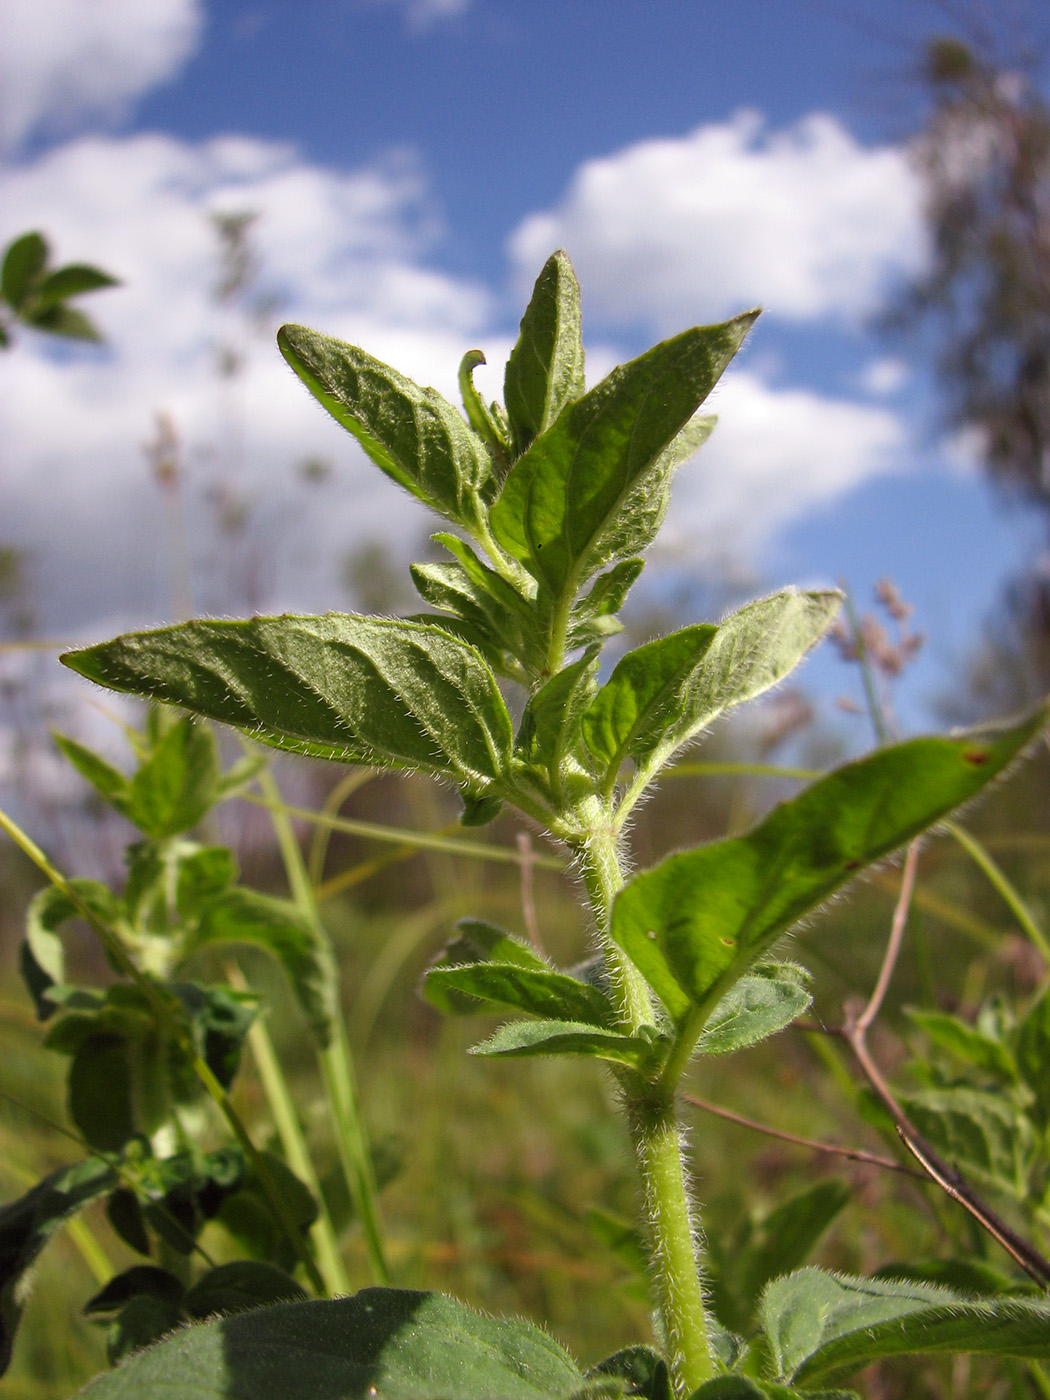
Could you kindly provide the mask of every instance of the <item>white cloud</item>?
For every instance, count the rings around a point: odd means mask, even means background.
[[[780,529],[837,500],[872,477],[906,469],[906,433],[900,418],[882,408],[828,398],[807,389],[773,387],[748,369],[729,369],[709,403],[720,416],[715,431],[696,457],[679,471],[663,540],[668,551],[701,572],[726,557],[753,561]]]
[[[337,560],[348,545],[377,532],[407,551],[426,527],[425,515],[363,459],[350,438],[327,419],[283,363],[269,334],[244,343],[245,370],[235,384],[220,383],[214,374],[215,348],[244,332],[209,294],[216,280],[215,239],[207,213],[255,210],[264,284],[281,294],[276,320],[298,320],[366,346],[372,352],[455,397],[457,363],[491,315],[488,293],[425,267],[425,255],[436,230],[425,181],[408,156],[346,174],[303,163],[291,147],[243,138],[222,138],[195,146],[163,135],[82,139],[0,175],[0,242],[29,225],[48,230],[58,259],[92,260],[122,278],[123,286],[84,301],[108,339],[106,351],[73,350],[27,332],[5,358],[3,536],[29,546],[38,561],[36,603],[53,626],[81,626],[107,613],[144,624],[169,614],[163,507],[142,455],[159,410],[171,414],[180,435],[190,497],[192,547],[203,549],[202,498],[207,484],[226,478],[257,503],[266,600],[321,608],[346,604],[335,579]],[[332,481],[312,494],[294,483],[294,463],[319,454],[337,466]],[[296,554],[306,563],[295,584],[268,576],[270,558],[287,568]],[[488,342],[494,361],[506,347]]]
[[[203,0],[0,0],[0,145],[11,150],[33,133],[67,131],[86,119],[113,119],[121,114],[133,98],[174,75],[196,47],[203,25]]]
[[[858,378],[859,387],[865,392],[875,397],[888,397],[898,392],[907,382],[909,371],[907,362],[893,357],[883,357],[871,361],[863,367]]]
[[[525,285],[554,247],[565,246],[574,260],[590,313],[612,323],[641,323],[663,334],[693,322],[720,318],[757,304],[782,317],[797,321],[832,316],[855,317],[873,308],[887,276],[920,266],[924,251],[917,180],[902,148],[864,148],[830,115],[812,114],[785,131],[770,132],[759,114],[744,111],[727,122],[702,126],[684,137],[643,141],[580,166],[558,207],[526,218],[510,239],[509,252]]]

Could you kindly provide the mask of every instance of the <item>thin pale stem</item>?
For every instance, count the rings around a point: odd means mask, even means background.
[[[319,1268],[327,1290],[333,1296],[349,1292],[350,1286],[339,1252],[334,1228],[283,1070],[264,1022],[257,1019],[249,1029],[247,1040],[287,1163],[309,1189],[317,1202],[319,1213],[311,1231]],[[230,962],[225,968],[228,981],[235,989],[245,990],[247,986],[240,967]]]
[[[7,814],[0,810],[0,826],[56,888],[60,890],[97,935],[114,963],[141,991],[158,1021],[179,1047],[208,1095],[223,1116],[256,1172],[274,1218],[298,1256],[316,1293],[324,1295],[324,1283],[314,1261],[264,1160],[256,1148],[245,1125],[226,1092],[207,1063],[201,1056],[162,992],[134,963],[117,934],[98,918],[36,844]]]
[[[890,934],[877,981],[867,1005],[856,1023],[856,1029],[864,1035],[877,1016],[884,1000],[898,960],[906,927],[916,878],[920,843],[916,840],[909,845],[903,869],[900,889],[892,920]]]
[[[319,1063],[335,1131],[337,1150],[347,1186],[363,1231],[373,1276],[381,1284],[390,1284],[390,1275],[384,1253],[378,1212],[377,1193],[368,1138],[359,1106],[353,1062],[343,1020],[338,1017],[328,1045],[318,1050]],[[276,783],[268,769],[263,769],[258,780],[270,811],[293,897],[302,914],[323,936],[323,931],[313,887],[300,848]]]
[[[980,841],[964,828],[951,821],[943,822],[944,827],[979,867],[1003,899],[1021,927],[1039,951],[1047,965],[1050,966],[1050,940],[1036,923],[1019,893],[998,864]]]

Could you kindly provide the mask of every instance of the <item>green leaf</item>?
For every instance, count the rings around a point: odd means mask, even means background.
[[[821,1181],[779,1204],[757,1223],[747,1220],[737,1237],[728,1240],[712,1239],[710,1245],[713,1258],[712,1301],[721,1322],[736,1331],[749,1332],[765,1286],[776,1276],[799,1268],[839,1213],[851,1200],[850,1187],[840,1179]]]
[[[18,310],[29,297],[46,265],[48,256],[48,245],[42,234],[34,231],[25,234],[13,241],[6,250],[0,275],[0,289],[4,299],[13,309]]]
[[[369,1394],[415,1400],[566,1400],[583,1384],[583,1376],[568,1354],[541,1329],[524,1321],[487,1318],[435,1293],[371,1288],[350,1297],[328,1301],[285,1304],[218,1319],[181,1332],[126,1362],[121,1368],[90,1383],[82,1393],[85,1400],[169,1400],[174,1392],[183,1400],[240,1400],[244,1396],[279,1397],[283,1400],[368,1400]]]
[[[54,987],[65,982],[65,961],[63,944],[56,931],[67,922],[81,917],[80,908],[57,886],[47,886],[36,894],[30,903],[26,918],[26,937],[20,953],[20,970],[35,1003],[38,1019],[45,1022],[58,1008],[48,994]],[[67,884],[81,902],[105,924],[111,927],[119,922],[119,904],[107,886],[91,879],[72,879]]]
[[[561,670],[531,695],[526,705],[518,738],[518,746],[527,761],[539,766],[553,788],[564,790],[574,772],[583,777],[579,754],[582,716],[592,701],[597,689],[597,675],[600,662],[600,648],[593,644],[580,659]],[[591,788],[589,780],[585,779],[582,795]]]
[[[205,986],[195,983],[176,983],[171,987],[188,1016],[197,1050],[224,1089],[229,1089],[239,1068],[244,1040],[258,1013],[259,999],[255,993],[248,991],[241,992],[226,986]],[[199,1077],[194,1073],[187,1076],[186,1093],[177,1095],[191,1101],[200,1095]]]
[[[108,1164],[95,1157],[51,1173],[19,1199],[0,1206],[0,1375],[8,1368],[15,1333],[26,1298],[25,1276],[50,1238],[61,1225],[84,1206],[112,1190],[117,1183],[116,1174]]]
[[[52,306],[71,297],[119,285],[118,280],[97,268],[82,264],[69,264],[45,276],[36,286],[33,293],[33,308],[42,308]]]
[[[1050,1306],[1045,1301],[969,1299],[945,1289],[920,1284],[839,1277],[810,1268],[769,1284],[763,1299],[763,1323],[778,1376],[797,1382],[808,1382],[836,1372],[851,1371],[884,1357],[912,1353],[980,1353],[1031,1359],[1050,1358]]]
[[[307,1295],[300,1285],[287,1273],[269,1263],[251,1260],[238,1260],[214,1268],[200,1278],[186,1294],[183,1307],[190,1316],[197,1319],[285,1302],[306,1301]]]
[[[1034,1095],[1033,1116],[1044,1131],[1050,1122],[1050,989],[1047,989],[1032,1005],[1018,1028],[1015,1046],[1016,1061],[1020,1074]]]
[[[750,1046],[784,1029],[808,1008],[813,999],[807,987],[811,977],[805,969],[790,963],[773,963],[757,967],[737,980],[714,1007],[697,1042],[696,1050],[702,1054],[723,1054]]]
[[[939,1012],[932,1012],[908,1008],[906,1013],[911,1021],[919,1027],[934,1045],[967,1064],[1009,1082],[1016,1082],[1019,1074],[1009,1051],[1001,1041],[985,1034],[959,1017]]]
[[[288,363],[323,407],[358,440],[366,453],[380,469],[432,509],[454,521],[469,526],[479,519],[483,510],[481,498],[491,473],[490,458],[482,440],[473,432],[456,409],[433,388],[423,388],[360,349],[297,325],[284,325],[277,334],[278,346]]]
[[[1022,1200],[1028,1193],[1028,1176],[1035,1159],[1037,1145],[1030,1121],[1001,1090],[988,1092],[966,1087],[927,1090],[920,1094],[899,1098],[903,1109],[918,1130],[945,1160],[961,1169],[965,1173]]]
[[[118,1236],[136,1252],[148,1256],[150,1252],[150,1242],[143,1218],[141,1205],[133,1190],[120,1187],[109,1196],[106,1206],[106,1215],[112,1227]]]
[[[593,549],[593,557],[599,567],[614,560],[624,561],[645,551],[657,536],[667,513],[673,477],[677,470],[698,451],[714,429],[717,419],[709,415],[697,415],[690,419],[631,489],[620,512],[611,518],[598,536]]]
[[[132,823],[153,839],[160,840],[176,835],[198,824],[207,813],[215,799],[219,770],[215,741],[207,728],[188,717],[182,717],[163,736],[133,776],[125,814]]]
[[[100,1291],[93,1295],[83,1307],[84,1314],[88,1316],[118,1311],[131,1297],[142,1294],[165,1300],[178,1308],[186,1290],[180,1279],[168,1271],[151,1265],[137,1265],[115,1276]]]
[[[160,1340],[175,1330],[184,1319],[180,1308],[170,1301],[147,1293],[134,1296],[124,1305],[107,1330],[106,1344],[107,1358],[111,1366],[115,1366],[125,1358]]]
[[[606,783],[613,781],[626,757],[634,758],[644,774],[653,775],[680,748],[728,708],[756,697],[782,680],[822,636],[842,601],[837,592],[802,593],[787,591],[745,606],[717,627],[697,624],[642,646],[623,657],[583,718],[585,740],[603,768]]]
[[[423,984],[423,994],[437,1009],[448,1014],[472,1014],[477,1009],[475,999],[443,984],[439,979],[431,982],[429,972],[466,967],[492,962],[544,973],[552,972],[551,967],[530,945],[498,928],[481,920],[465,919],[457,923],[457,938],[450,943],[428,971]]]
[[[76,741],[57,732],[52,732],[54,741],[64,756],[110,805],[123,815],[127,814],[127,806],[130,795],[130,784],[125,775],[94,752]]]
[[[689,330],[617,369],[581,399],[570,405],[513,466],[489,515],[496,540],[556,597],[570,591],[610,559],[596,552],[596,545],[621,519],[634,487],[640,483],[694,413],[734,354],[755,317],[751,313],[725,325]]]
[[[98,343],[103,339],[94,324],[83,312],[61,303],[36,310],[32,305],[23,312],[21,320],[39,330],[72,339]]]
[[[573,608],[569,633],[569,650],[574,649],[593,638],[606,636],[622,628],[614,615],[620,611],[630,588],[642,572],[644,560],[640,558],[627,558],[614,565],[611,569],[597,577],[590,589]]]
[[[74,1054],[69,1071],[68,1090],[70,1116],[88,1144],[100,1152],[119,1152],[138,1129],[133,1107],[134,1085],[129,1043],[124,1036],[102,1033],[87,1036]]]
[[[510,719],[495,677],[477,653],[441,630],[395,620],[332,614],[316,617],[255,618],[245,622],[201,621],[123,637],[61,658],[70,668],[108,688],[151,696],[235,726],[276,747],[340,761],[445,773],[472,790],[483,789],[507,770],[513,737]]]
[[[520,334],[505,367],[504,396],[512,436],[514,456],[522,456],[534,439],[549,428],[567,405],[579,399],[584,393],[584,349],[582,344],[579,288],[571,262],[565,252],[559,249],[550,257],[541,272],[520,325]]]
[[[882,859],[962,803],[968,801],[1008,765],[1045,726],[1049,709],[1043,706],[1011,727],[965,732],[950,737],[917,739],[887,748],[833,772],[770,813],[751,833],[673,856],[631,880],[615,900],[611,936],[640,969],[677,1023],[695,1006],[709,1006],[783,934],[866,865]]]
[[[228,848],[220,846],[199,847],[191,843],[184,843],[176,852],[175,871],[176,875],[175,902],[181,921],[195,922],[211,902],[235,883],[238,875],[237,859]]]
[[[202,948],[225,944],[246,943],[263,948],[283,967],[318,1043],[323,1047],[329,1043],[336,1019],[340,1014],[337,970],[326,938],[289,902],[240,887],[229,889],[208,902],[195,929],[185,938],[184,953],[186,957]]]
[[[654,1348],[638,1344],[620,1350],[590,1369],[585,1375],[588,1380],[615,1377],[623,1379],[625,1394],[634,1397],[641,1397],[645,1400],[673,1400],[667,1365],[663,1357]]]
[[[427,975],[428,997],[437,1004],[463,1011],[491,1014],[494,1009],[514,1009],[551,1020],[577,1022],[612,1030],[617,1020],[615,1007],[596,987],[556,971],[526,968],[507,963],[483,962],[469,966],[432,968]],[[450,999],[449,990],[458,995]]]
[[[470,1054],[493,1057],[515,1057],[541,1055],[573,1055],[603,1059],[640,1069],[649,1066],[663,1050],[663,1044],[654,1029],[648,1028],[651,1033],[632,1036],[612,1030],[603,1030],[589,1023],[575,1023],[562,1020],[507,1023],[500,1027],[490,1038],[471,1048]]]
[[[270,1199],[257,1172],[253,1169],[228,1183],[215,1207],[214,1216],[245,1251],[286,1271],[294,1269],[299,1261],[295,1248],[275,1218]],[[282,1200],[285,1213],[304,1238],[318,1215],[318,1205],[310,1191],[280,1157],[263,1151],[261,1157],[272,1188]]]
[[[425,601],[433,607],[467,624],[471,630],[468,634],[457,628],[448,629],[475,645],[506,674],[507,668],[503,658],[504,651],[519,659],[525,651],[522,620],[518,609],[506,607],[502,599],[493,596],[488,587],[460,563],[435,563],[431,564],[411,564],[410,571],[416,588]],[[448,627],[445,619],[435,618],[437,624]]]

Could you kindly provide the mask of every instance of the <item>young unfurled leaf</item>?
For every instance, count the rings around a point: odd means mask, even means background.
[[[523,455],[534,439],[554,423],[565,406],[579,399],[584,393],[584,349],[582,344],[579,288],[571,262],[565,252],[558,250],[548,260],[537,279],[531,299],[521,321],[519,338],[506,364],[504,394],[515,456]]]
[[[6,1370],[10,1361],[13,1339],[25,1300],[24,1277],[48,1241],[65,1221],[90,1202],[105,1195],[117,1185],[117,1175],[109,1164],[99,1159],[92,1158],[51,1173],[19,1199],[0,1206],[0,1375]]]
[[[179,1332],[125,1362],[118,1370],[92,1381],[83,1392],[84,1400],[170,1400],[174,1388],[186,1400],[233,1400],[244,1396],[279,1397],[283,1400],[365,1400],[369,1394],[418,1400],[568,1400],[583,1384],[583,1376],[568,1354],[542,1330],[529,1322],[488,1318],[438,1294],[371,1287],[349,1297],[329,1301],[280,1304],[218,1319]]]
[[[469,527],[483,511],[482,497],[492,469],[485,445],[451,404],[432,388],[423,388],[362,350],[300,326],[286,324],[278,333],[278,345],[286,360],[326,410],[359,441],[365,452],[386,474],[439,514]]]
[[[610,635],[622,629],[622,625],[615,616],[623,606],[627,593],[642,571],[645,562],[640,558],[628,558],[621,561],[595,579],[591,588],[575,605],[572,610],[569,632],[569,649],[571,650],[592,640]]]
[[[247,943],[263,948],[282,966],[316,1038],[322,1046],[328,1044],[339,1009],[338,977],[328,942],[298,910],[294,904],[239,887],[226,890],[205,905],[196,928],[186,937],[183,955],[188,956],[201,948],[223,944]]]
[[[603,1059],[640,1069],[652,1065],[661,1052],[662,1042],[653,1028],[647,1028],[651,1034],[633,1036],[612,1030],[604,1030],[583,1022],[576,1023],[558,1020],[505,1023],[487,1040],[471,1048],[470,1054],[486,1056],[572,1055]]]
[[[621,1350],[591,1368],[587,1373],[587,1380],[600,1380],[606,1378],[619,1378],[624,1384],[624,1394],[644,1400],[672,1400],[672,1393],[666,1361],[651,1347],[639,1344]]]
[[[737,980],[713,1009],[697,1042],[697,1052],[703,1054],[723,1054],[750,1046],[784,1029],[808,1008],[812,1000],[808,987],[809,975],[803,968],[791,963],[773,963],[757,967]]]
[[[617,1019],[614,1007],[596,987],[565,974],[496,962],[481,962],[469,966],[431,968],[426,978],[429,1000],[458,1012],[491,1013],[495,1011],[517,1010],[552,1020],[583,1023],[612,1030]],[[449,991],[458,995],[449,999]]]
[[[931,1285],[838,1277],[809,1267],[769,1285],[762,1302],[763,1325],[778,1376],[791,1381],[807,1383],[835,1373],[855,1370],[885,1356],[913,1353],[986,1353],[1032,1359],[1050,1358],[1050,1304],[1043,1300],[995,1299],[974,1300]]]
[[[334,760],[445,773],[471,790],[481,790],[504,773],[510,757],[513,729],[494,675],[474,650],[439,629],[395,620],[332,614],[317,617],[285,616],[237,622],[201,621],[126,636],[63,656],[64,664],[102,685],[149,696],[236,726],[277,747]]]
[[[491,454],[494,465],[501,476],[509,463],[511,447],[505,424],[492,408],[486,406],[473,381],[473,370],[479,366],[487,363],[484,353],[476,348],[465,353],[459,368],[458,382],[466,416],[471,427],[486,444]]]
[[[745,606],[718,626],[695,625],[648,643],[623,657],[583,718],[585,740],[602,768],[605,784],[612,783],[626,758],[634,758],[644,775],[653,775],[681,747],[726,709],[762,694],[789,673],[825,632],[842,600],[837,592],[803,593],[787,591]]]
[[[631,880],[615,900],[611,936],[634,961],[676,1021],[725,990],[803,915],[821,903],[865,866],[884,857],[973,796],[1007,766],[1047,723],[1050,707],[1041,707],[1012,727],[965,732],[950,737],[917,739],[884,749],[833,772],[776,809],[748,834],[673,856]]]
[[[581,399],[570,405],[513,466],[489,515],[497,541],[556,597],[576,588],[611,559],[607,551],[598,552],[595,547],[623,515],[631,494],[692,416],[738,348],[755,317],[752,313],[721,326],[693,329],[660,344],[637,359],[617,369]]]
[[[97,268],[83,264],[68,264],[44,276],[34,288],[32,297],[34,310],[52,307],[73,297],[97,290],[118,286],[118,280]]]

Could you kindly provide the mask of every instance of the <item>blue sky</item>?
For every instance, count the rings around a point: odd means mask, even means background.
[[[51,234],[59,258],[93,259],[123,278],[123,288],[93,299],[108,347],[69,352],[28,335],[4,364],[0,501],[5,537],[30,549],[40,625],[81,638],[170,618],[177,541],[142,452],[163,412],[178,433],[190,557],[203,557],[214,537],[214,490],[238,493],[251,505],[251,525],[236,550],[254,602],[318,611],[347,605],[337,563],[347,548],[374,534],[407,557],[427,525],[306,398],[274,352],[269,323],[257,335],[211,299],[216,251],[208,213],[255,211],[261,287],[274,301],[269,320],[300,319],[356,342],[451,395],[461,352],[477,343],[501,366],[531,280],[554,245],[566,245],[580,272],[591,378],[665,334],[762,303],[759,329],[715,396],[720,428],[679,480],[662,563],[663,577],[732,578],[743,592],[846,578],[863,604],[880,575],[895,577],[932,639],[904,697],[909,724],[946,687],[1004,583],[1041,545],[1038,522],[1000,502],[982,481],[972,443],[937,438],[931,386],[920,368],[869,330],[887,291],[925,264],[920,195],[905,145],[923,109],[914,73],[924,37],[945,27],[945,6],[910,0],[197,0],[1,0],[0,239],[36,225]],[[1047,32],[1043,6],[1016,0],[1000,32]],[[245,372],[225,386],[213,374],[217,345],[237,343]],[[310,455],[331,463],[331,479],[307,491],[294,466]],[[233,606],[213,574],[196,578],[197,608]]]

